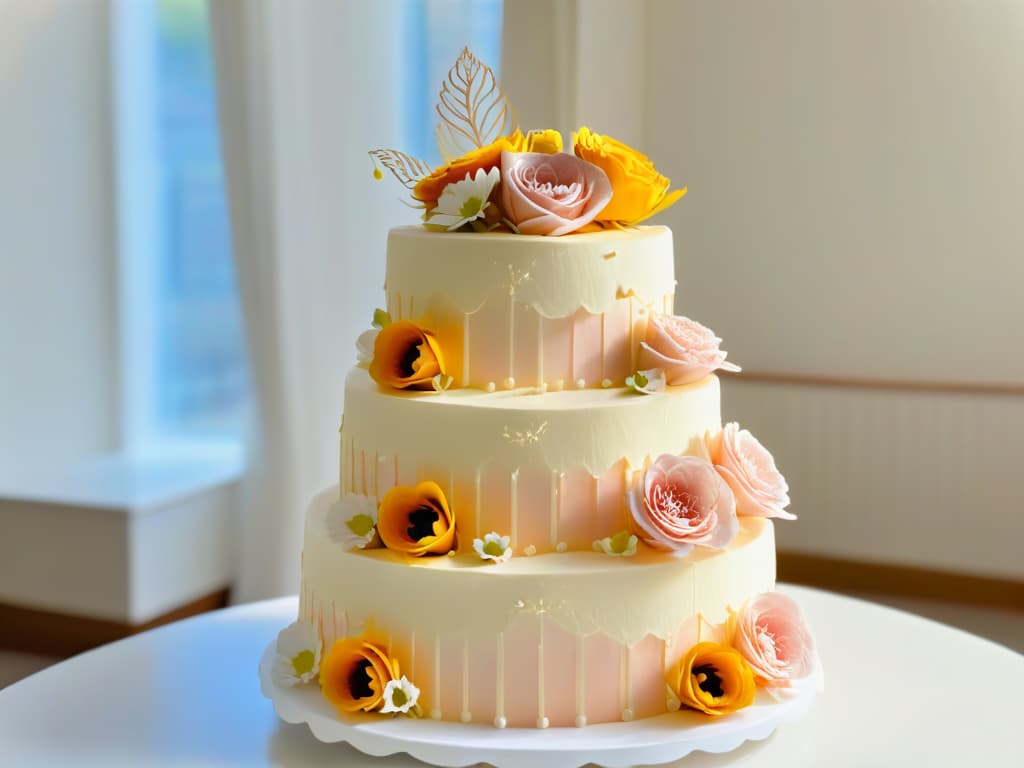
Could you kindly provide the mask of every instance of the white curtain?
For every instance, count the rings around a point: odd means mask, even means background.
[[[368,324],[374,307],[382,302],[386,228],[408,218],[394,186],[373,182],[367,149],[397,146],[395,70],[396,55],[390,32],[399,2],[318,2],[311,0],[219,0],[210,3],[221,128],[236,264],[246,322],[255,402],[238,537],[238,575],[234,599],[244,601],[298,591],[304,510],[313,494],[338,480],[338,432],[345,374],[354,362],[354,339]]]

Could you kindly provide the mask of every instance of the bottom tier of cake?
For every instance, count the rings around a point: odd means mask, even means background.
[[[326,649],[337,639],[365,635],[386,646],[421,692],[422,709],[433,718],[466,722],[491,722],[500,727],[575,726],[653,716],[680,706],[666,688],[665,673],[686,650],[702,640],[718,640],[716,627],[752,596],[774,588],[775,552],[772,522],[758,518],[742,518],[740,532],[725,551],[696,550],[683,560],[643,549],[630,558],[581,551],[517,557],[496,565],[470,555],[413,558],[385,549],[347,551],[330,509],[339,492],[334,487],[314,499],[306,520],[299,619],[314,624]]]

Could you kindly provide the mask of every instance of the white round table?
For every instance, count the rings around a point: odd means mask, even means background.
[[[406,755],[371,760],[344,744],[322,744],[304,727],[280,723],[269,701],[260,694],[257,665],[267,643],[297,615],[296,598],[283,598],[213,612],[110,644],[56,665],[0,691],[0,766],[80,765],[113,766],[318,765],[421,766]],[[826,677],[825,691],[802,722],[782,726],[774,736],[723,755],[692,754],[678,763],[689,768],[712,766],[903,766],[1024,766],[1024,656],[962,631],[884,607],[815,590],[784,585],[783,589],[801,603],[815,632]]]

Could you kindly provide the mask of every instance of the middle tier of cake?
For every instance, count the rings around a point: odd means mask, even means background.
[[[381,391],[365,370],[356,368],[347,377],[341,439],[340,491],[380,499],[391,487],[432,480],[443,489],[456,520],[459,552],[471,552],[473,539],[492,531],[509,537],[516,554],[591,549],[593,542],[629,527],[626,497],[635,473],[660,454],[700,454],[704,434],[721,429],[719,381],[713,376],[652,398],[622,388],[535,393],[528,390],[489,393],[465,388],[444,393]]]

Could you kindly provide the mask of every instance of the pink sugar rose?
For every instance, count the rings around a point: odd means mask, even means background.
[[[611,185],[604,171],[595,165],[567,153],[515,153],[503,151],[501,155],[501,204],[505,217],[513,223],[522,234],[558,236],[573,232],[591,222],[608,203],[612,195]]]
[[[650,465],[628,494],[629,509],[638,535],[651,547],[672,551],[677,558],[687,555],[696,544],[718,550],[727,545],[739,530],[732,491],[708,461],[698,457],[663,454]]]
[[[795,520],[796,516],[784,509],[790,502],[787,482],[777,469],[772,454],[747,430],[739,428],[737,422],[727,423],[718,434],[706,441],[710,460],[732,490],[735,496],[738,514],[743,516],[772,517]]]
[[[799,607],[791,598],[777,592],[767,592],[759,595],[748,601],[739,612],[731,616],[727,630],[733,646],[746,660],[754,673],[756,682],[771,692],[780,693],[780,689],[790,688],[792,681],[806,677],[812,670],[814,663],[814,641]]]
[[[727,353],[719,349],[720,339],[708,328],[686,317],[663,314],[652,314],[648,323],[646,335],[638,355],[638,368],[660,368],[665,370],[667,385],[681,385],[698,381],[717,369],[735,372],[741,371],[739,366],[726,361]]]

